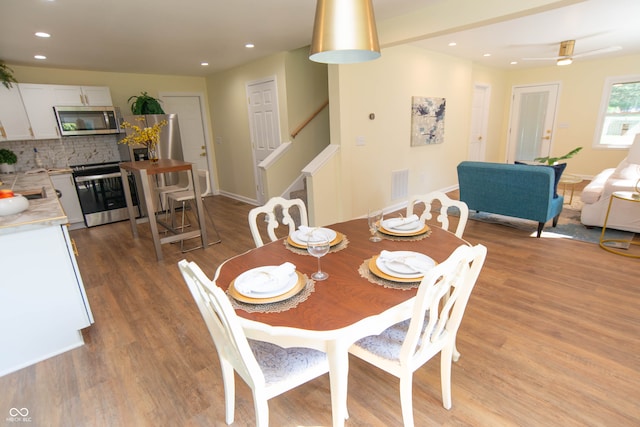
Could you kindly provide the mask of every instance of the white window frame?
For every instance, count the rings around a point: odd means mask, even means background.
[[[612,88],[614,84],[640,82],[640,74],[631,75],[610,77],[605,79],[597,124],[595,131],[593,143],[593,148],[600,149],[627,149],[633,142],[634,137],[636,133],[640,133],[640,123],[627,130],[624,137],[619,137],[617,141],[612,141],[613,137],[609,139],[608,143],[602,143],[602,135],[605,123],[608,116],[607,111]],[[640,119],[640,110],[637,113]]]

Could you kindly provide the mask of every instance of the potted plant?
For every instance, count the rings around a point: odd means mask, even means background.
[[[5,173],[11,173],[15,172],[15,163],[17,162],[17,158],[16,154],[12,151],[8,149],[2,148],[0,151],[0,172]]]
[[[13,70],[6,65],[1,59],[0,62],[0,82],[8,89],[12,87],[12,83],[17,83],[17,82],[13,75]]]
[[[546,163],[546,165],[553,168],[555,176],[554,189],[554,197],[558,198],[557,188],[561,178],[562,174],[565,169],[567,165],[566,163],[558,163],[559,161],[571,158],[580,151],[584,147],[577,147],[566,154],[562,156],[558,157],[549,157],[551,156],[535,158],[535,161],[542,163]]]
[[[571,158],[572,157],[580,151],[583,147],[578,147],[564,155],[559,157],[549,157],[551,156],[535,158],[535,161],[542,163],[545,163],[550,166],[557,164],[559,161]]]
[[[141,95],[135,95],[129,98],[127,102],[131,102],[131,110],[134,115],[155,114],[165,114],[165,113],[160,104],[160,101],[152,97],[145,92],[141,92]]]

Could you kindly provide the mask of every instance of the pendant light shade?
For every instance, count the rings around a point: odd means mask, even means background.
[[[317,4],[313,35],[309,58],[316,62],[331,64],[344,64],[368,61],[381,57],[373,8],[371,0],[317,0]]]

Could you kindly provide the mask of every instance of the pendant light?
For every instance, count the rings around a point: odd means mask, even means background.
[[[317,4],[313,35],[309,57],[312,61],[330,64],[345,64],[363,62],[376,59],[381,56],[378,40],[373,8],[371,0],[317,0]]]

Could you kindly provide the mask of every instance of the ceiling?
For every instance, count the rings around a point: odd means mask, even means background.
[[[489,66],[504,68],[521,68],[554,65],[556,60],[523,60],[523,58],[552,58],[558,56],[560,43],[565,40],[575,40],[574,55],[596,51],[601,53],[574,58],[575,62],[640,53],[640,0],[589,0],[561,8],[520,18],[424,40],[413,44],[419,47],[473,60]],[[621,49],[611,52],[600,51],[618,46]],[[455,42],[456,46],[450,47],[449,42]],[[482,56],[486,53],[491,53],[488,57]],[[519,64],[511,64],[514,60]]]
[[[2,0],[2,13],[0,17],[0,59],[10,64],[101,71],[204,76],[283,51],[293,50],[310,44],[315,8],[315,0],[179,0],[108,0]],[[521,61],[525,57],[555,57],[561,40],[576,39],[575,53],[615,46],[621,46],[619,51],[580,58],[575,61],[640,52],[640,0],[589,0],[577,4],[535,15],[427,39],[413,44],[424,48],[466,58],[494,67],[519,67],[552,65],[554,61]],[[444,0],[373,0],[377,22],[406,14]],[[50,33],[52,37],[44,39],[33,36],[38,30]],[[33,59],[36,54],[47,55],[46,61]],[[244,48],[245,43],[256,44],[252,49]],[[458,44],[453,48],[448,45],[452,40]],[[513,60],[517,60],[519,65],[508,65]],[[491,57],[483,57],[483,53],[491,53]],[[201,66],[200,62],[209,62],[208,66]]]

